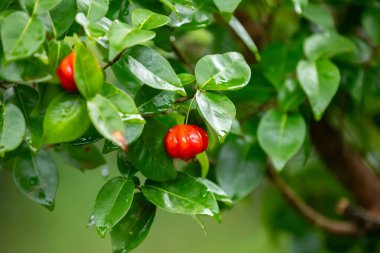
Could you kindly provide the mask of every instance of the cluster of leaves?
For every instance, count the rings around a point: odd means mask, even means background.
[[[302,152],[307,159],[311,149],[308,124],[313,120],[321,120],[338,91],[349,94],[349,102],[354,112],[349,120],[355,122],[360,107],[371,116],[376,116],[377,111],[370,111],[379,90],[372,85],[377,79],[380,10],[369,0],[358,3],[361,9],[359,20],[346,21],[356,3],[345,5],[330,1],[333,5],[309,2],[305,0],[243,2],[240,6],[250,20],[241,23],[233,14],[241,1],[237,0],[37,0],[8,0],[0,2],[0,63],[1,107],[0,142],[1,168],[12,172],[16,184],[25,195],[52,210],[58,183],[58,175],[55,159],[61,159],[68,164],[81,170],[94,169],[105,165],[104,154],[116,155],[120,176],[109,180],[98,193],[92,217],[100,236],[110,231],[114,252],[129,252],[144,240],[154,219],[157,206],[169,212],[191,215],[199,221],[198,215],[208,215],[221,222],[220,211],[236,203],[255,189],[263,179],[268,156],[277,170],[283,169],[291,158]],[[190,122],[206,128],[210,139],[209,149],[190,162],[174,161],[166,154],[163,143],[165,134],[170,127],[184,122],[186,117]],[[73,49],[76,53],[74,78],[80,93],[68,94],[60,86],[56,71],[59,64]],[[257,35],[262,43],[261,55],[247,31],[257,31],[255,27],[246,30],[245,25],[256,23],[268,30]],[[372,153],[377,147],[372,136],[379,136],[375,125],[369,134],[354,128],[357,137],[366,135],[368,142],[365,152]],[[342,24],[333,22],[332,8],[337,12],[335,20],[343,20]],[[252,64],[248,65],[242,55],[233,51],[242,51]],[[364,120],[373,125],[371,117]],[[375,154],[370,161],[377,161]]]

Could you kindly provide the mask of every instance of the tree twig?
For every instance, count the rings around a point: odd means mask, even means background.
[[[340,132],[331,127],[327,119],[324,117],[318,122],[311,122],[311,138],[315,148],[319,155],[322,161],[326,164],[328,169],[334,174],[345,187],[355,198],[361,206],[380,219],[380,181],[377,177],[366,165],[362,160],[361,156],[350,147],[342,141]]]
[[[120,53],[116,55],[114,59],[106,64],[103,68],[103,70],[104,70],[116,63],[118,61],[119,61],[122,56],[126,50],[124,48],[124,50],[120,52]]]
[[[342,221],[333,220],[321,214],[312,208],[308,205],[301,199],[298,196],[285,182],[278,174],[275,170],[271,164],[267,168],[267,174],[270,179],[287,201],[307,219],[314,224],[320,228],[332,234],[341,235],[362,235],[366,233],[366,230],[365,230],[354,223]]]

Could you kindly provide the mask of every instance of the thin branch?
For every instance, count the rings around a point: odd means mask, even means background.
[[[118,55],[116,55],[114,59],[106,64],[103,68],[103,70],[104,70],[116,63],[118,61],[119,61],[123,54],[124,54],[125,50],[121,51]]]
[[[341,235],[352,235],[350,236],[358,235],[362,235],[366,233],[366,231],[355,223],[340,221],[333,220],[321,214],[312,208],[308,205],[301,199],[297,195],[285,182],[278,174],[275,170],[272,165],[269,165],[267,169],[267,174],[273,183],[278,189],[288,202],[296,209],[307,219],[314,224],[324,230],[332,234]]]
[[[337,213],[338,213],[352,220],[353,220],[359,225],[367,230],[375,230],[380,231],[380,219],[369,212],[366,209],[350,204],[348,200],[344,198],[338,203],[337,208]]]

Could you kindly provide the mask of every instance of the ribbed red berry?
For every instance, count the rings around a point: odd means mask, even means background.
[[[184,160],[188,160],[195,157],[198,154],[206,150],[208,146],[208,137],[205,131],[201,128],[195,125],[177,125],[169,130],[165,137],[165,145],[167,153],[173,158],[179,158]]]
[[[74,78],[74,68],[75,56],[76,58],[75,52],[72,52],[62,60],[57,70],[57,74],[60,79],[61,83],[61,85],[66,91],[71,92],[76,92],[78,91]]]

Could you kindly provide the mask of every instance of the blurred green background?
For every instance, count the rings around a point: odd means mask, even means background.
[[[97,234],[94,227],[87,228],[87,223],[98,191],[106,181],[99,169],[83,173],[73,168],[60,164],[59,169],[60,180],[57,194],[55,210],[51,212],[26,198],[15,186],[10,173],[6,171],[0,171],[0,197],[1,201],[0,210],[0,253],[83,253],[112,252],[111,244],[109,238],[101,239]],[[145,241],[133,252],[140,253],[155,252],[176,253],[180,252],[184,253],[191,252],[204,253],[208,252],[223,253],[274,252],[288,252],[288,244],[285,236],[272,238],[263,226],[258,203],[261,195],[259,190],[254,195],[243,201],[233,210],[224,212],[222,224],[217,224],[214,220],[207,218],[203,219],[207,228],[208,235],[206,236],[199,225],[192,219],[183,215],[170,214],[158,209],[158,211],[150,233]],[[116,173],[116,168],[110,165],[111,169],[109,177]]]

